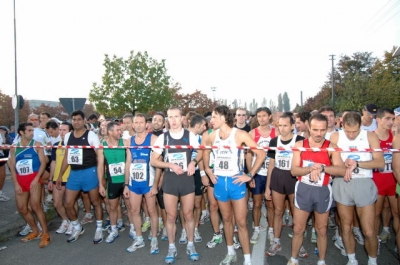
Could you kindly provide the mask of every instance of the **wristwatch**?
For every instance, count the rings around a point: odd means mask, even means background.
[[[321,173],[325,172],[325,165],[321,165]]]
[[[250,181],[254,179],[254,176],[249,172],[248,171],[247,176],[248,176],[252,179]]]
[[[198,162],[196,158],[194,158],[191,160],[195,162],[195,166],[197,166]]]

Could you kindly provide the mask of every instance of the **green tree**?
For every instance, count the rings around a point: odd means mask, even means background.
[[[278,111],[277,105],[276,107],[274,100],[273,102],[272,98],[269,102],[269,108],[271,111],[273,113],[277,111]]]
[[[90,91],[89,96],[89,100],[94,104],[97,111],[108,116],[121,117],[124,113],[136,110],[145,113],[154,110],[160,110],[165,109],[171,105],[175,105],[174,96],[180,89],[175,85],[171,85],[171,78],[167,74],[167,70],[165,64],[165,60],[158,61],[152,58],[145,51],[144,53],[131,51],[128,59],[119,58],[114,55],[111,59],[106,53],[104,61],[105,72],[102,78],[102,84],[93,83],[93,87]]]
[[[284,92],[282,99],[283,111],[288,112],[286,111],[290,111],[290,100],[288,96],[287,92]]]
[[[283,110],[283,102],[282,95],[283,94],[279,93],[278,98],[278,103],[277,107],[278,111],[282,112]]]
[[[261,104],[261,107],[267,107],[267,99],[264,97]]]

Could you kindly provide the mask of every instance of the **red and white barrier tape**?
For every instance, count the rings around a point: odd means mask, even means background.
[[[35,147],[48,148],[64,148],[71,149],[69,148],[80,149],[115,149],[119,148],[146,149],[150,149],[154,148],[159,149],[198,149],[202,150],[207,149],[217,149],[221,148],[230,149],[230,146],[201,146],[179,145],[153,146],[84,146],[68,145],[66,146],[20,146],[17,148],[31,148]],[[378,148],[316,148],[294,147],[248,147],[238,146],[237,149],[262,150],[267,150],[290,151],[302,151],[325,152],[329,151],[332,152],[400,152],[400,149]],[[16,146],[2,145],[1,144],[0,149],[11,149],[16,148]]]

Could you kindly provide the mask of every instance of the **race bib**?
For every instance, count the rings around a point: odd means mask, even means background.
[[[142,182],[147,181],[147,163],[132,163],[130,167],[130,176],[131,184],[132,186],[132,182]]]
[[[290,170],[291,168],[291,164],[293,153],[290,151],[279,151],[276,153],[275,162],[275,167],[276,167],[282,170]]]
[[[120,163],[109,164],[109,169],[110,175],[111,177],[124,175],[125,169],[125,163],[122,162]]]
[[[83,149],[73,148],[71,148],[68,152],[68,164],[73,165],[82,165],[83,161]]]
[[[325,176],[325,172],[321,172],[320,175],[319,179],[315,182],[311,180],[311,174],[306,174],[308,175],[301,176],[301,182],[306,184],[309,185],[321,187],[323,186],[323,181]],[[311,161],[303,161],[303,167],[309,167],[313,165],[315,163]]]
[[[23,176],[24,175],[28,175],[33,173],[32,159],[22,159],[24,160],[19,160],[16,164],[16,169],[19,175]]]
[[[177,165],[181,167],[185,173],[187,170],[187,157],[185,152],[180,152],[182,153],[168,153],[168,160],[169,162]],[[170,170],[171,172],[171,169]]]
[[[391,173],[393,172],[392,167],[392,153],[390,152],[391,153],[386,153],[382,154],[384,155],[385,164],[384,168],[378,168],[377,170],[381,173]]]

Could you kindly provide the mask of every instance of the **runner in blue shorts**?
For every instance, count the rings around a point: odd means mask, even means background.
[[[243,174],[244,164],[244,150],[237,147],[243,145],[255,147],[257,145],[247,132],[233,128],[234,117],[227,106],[218,106],[213,110],[211,122],[215,130],[207,137],[206,146],[217,146],[218,148],[212,150],[215,156],[214,169],[210,168],[208,163],[211,150],[205,150],[203,156],[205,160],[204,164],[206,173],[214,184],[214,194],[217,200],[223,219],[225,237],[228,249],[228,253],[225,258],[220,264],[230,264],[238,259],[233,245],[233,228],[232,219],[234,214],[236,223],[238,227],[239,237],[244,255],[244,265],[251,264],[250,249],[250,243],[247,226],[247,218],[246,182],[253,181],[253,177],[266,159],[266,151],[254,149],[256,159],[251,170],[248,174]]]

